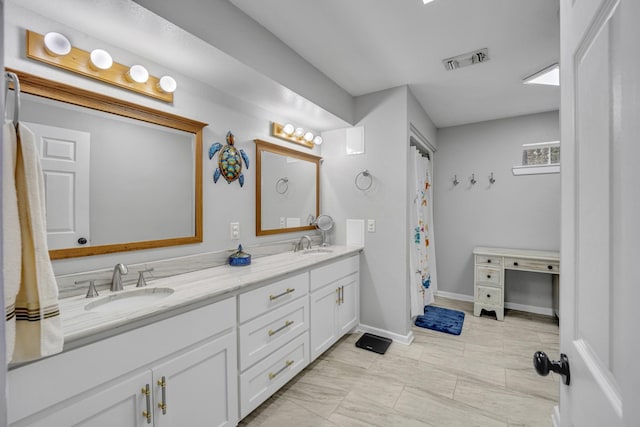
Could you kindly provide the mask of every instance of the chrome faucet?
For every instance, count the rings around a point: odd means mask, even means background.
[[[294,253],[295,252],[299,250],[303,250],[304,248],[303,242],[306,238],[307,242],[307,249],[311,249],[311,238],[307,235],[303,236],[302,236],[296,245],[294,249]]]
[[[117,263],[114,268],[112,279],[111,286],[110,290],[113,292],[118,291],[123,291],[122,275],[126,275],[128,272],[127,266],[121,263]]]

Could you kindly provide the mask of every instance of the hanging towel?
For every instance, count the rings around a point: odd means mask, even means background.
[[[6,122],[3,129],[2,160],[2,183],[3,187],[2,196],[2,240],[4,295],[6,319],[5,334],[6,361],[10,361],[14,350],[16,322],[15,317],[15,301],[20,286],[21,270],[21,246],[20,227],[16,194],[15,176],[17,141],[15,128],[12,122]]]
[[[46,224],[44,181],[34,135],[26,126],[20,124],[17,139],[16,172],[15,177],[22,250],[21,281],[15,304],[16,321],[15,346],[11,362],[22,362],[61,352],[63,345],[63,335],[58,303],[58,290],[48,252]]]

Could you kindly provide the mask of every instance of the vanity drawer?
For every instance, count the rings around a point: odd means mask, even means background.
[[[305,272],[300,274],[278,281],[243,294],[239,295],[239,319],[240,323],[261,315],[272,309],[283,306],[285,304],[308,294],[309,282],[309,273]]]
[[[476,269],[476,282],[484,282],[488,283],[501,284],[501,278],[502,270],[500,269],[485,267],[478,266]]]
[[[310,277],[310,290],[313,291],[322,287],[325,285],[357,272],[359,272],[359,254],[340,261],[311,270]]]
[[[247,371],[240,375],[240,418],[243,418],[268,398],[302,370],[309,362],[309,334],[306,332]]]
[[[476,301],[485,304],[500,306],[502,305],[502,301],[501,288],[494,287],[488,286],[484,286],[478,285],[477,288]]]
[[[501,257],[495,256],[481,255],[477,255],[476,254],[475,259],[476,264],[480,265],[495,266],[502,266],[502,262],[503,258]]]
[[[546,272],[549,272],[559,274],[559,262],[552,262],[548,261],[527,259],[513,258],[505,258],[505,268],[519,270]]]
[[[288,304],[273,310],[266,314],[241,325],[239,329],[239,340],[240,370],[243,371],[285,344],[293,338],[308,329],[309,315],[309,298],[300,298]]]

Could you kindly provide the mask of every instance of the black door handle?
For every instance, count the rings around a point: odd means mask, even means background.
[[[559,361],[555,361],[549,360],[548,356],[543,351],[538,351],[534,353],[533,360],[534,367],[537,373],[542,376],[548,375],[550,371],[552,371],[562,376],[564,385],[570,385],[570,371],[568,358],[565,353],[561,353]]]

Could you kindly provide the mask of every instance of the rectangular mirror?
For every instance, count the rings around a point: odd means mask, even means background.
[[[35,133],[45,180],[48,241],[51,259],[58,259],[202,242],[202,130],[206,124],[55,82],[10,69],[18,75],[21,85],[20,121]]]
[[[256,176],[260,178],[256,190],[256,236],[315,229],[311,223],[319,214],[319,175],[320,157],[259,140],[255,140],[256,148]]]

